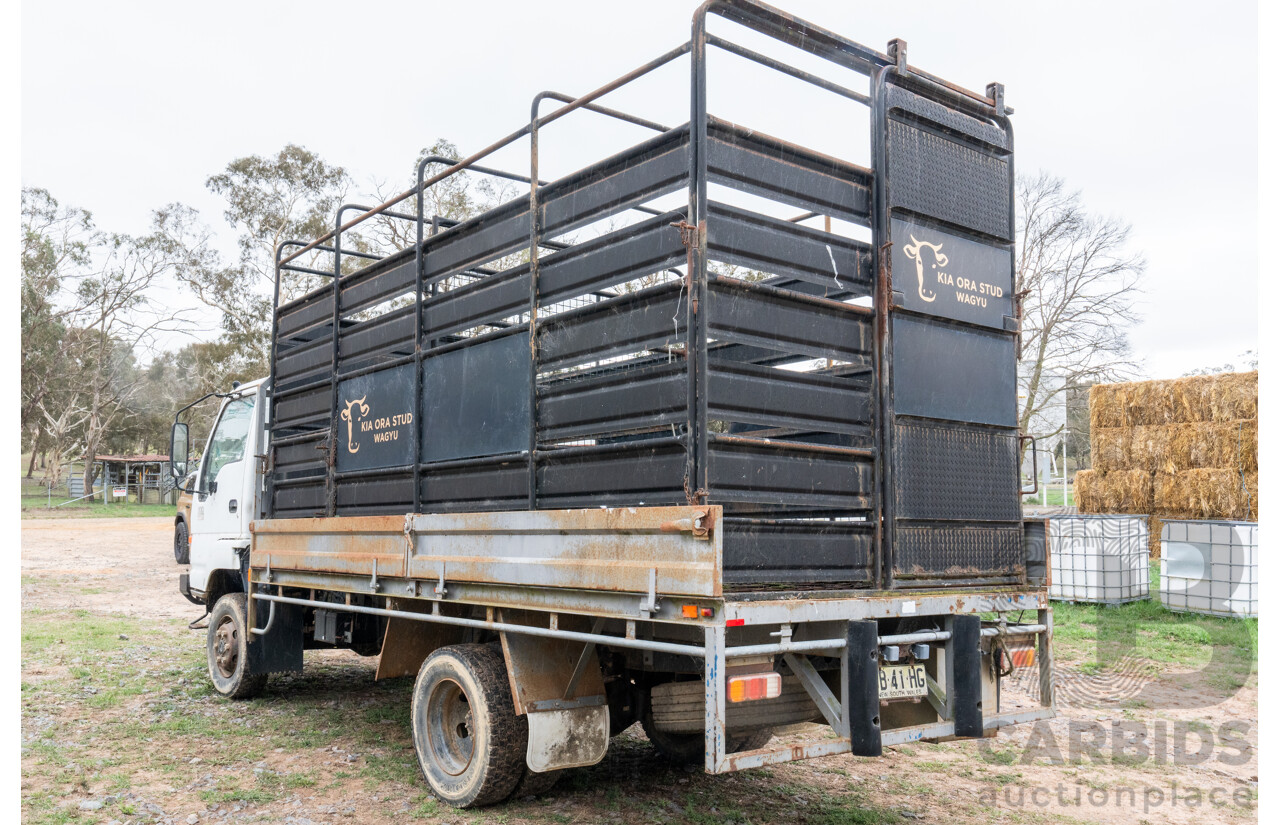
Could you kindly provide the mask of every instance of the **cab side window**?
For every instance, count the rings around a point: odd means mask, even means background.
[[[243,459],[252,421],[253,403],[252,398],[241,398],[229,402],[224,409],[210,440],[201,472],[199,490],[208,491],[212,481],[216,480],[218,473],[223,467]]]

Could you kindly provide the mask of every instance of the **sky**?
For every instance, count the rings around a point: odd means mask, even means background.
[[[291,141],[347,168],[364,191],[376,180],[395,192],[407,187],[417,150],[444,136],[468,154],[522,125],[537,91],[583,94],[688,39],[694,1],[429,3],[231,2],[218,3],[26,2],[21,7],[21,181],[93,212],[99,228],[142,234],[154,208],[176,201],[195,206],[232,252],[232,234],[204,181],[236,156],[273,153]],[[790,0],[785,10],[884,52],[889,38],[906,39],[912,64],[974,90],[1002,81],[1014,114],[1018,170],[1061,176],[1091,211],[1132,223],[1131,247],[1149,261],[1132,346],[1145,377],[1174,377],[1198,368],[1241,363],[1240,353],[1258,348],[1258,233],[1257,6],[1244,2],[878,3]],[[833,97],[779,91],[731,57],[712,61],[711,112],[866,164],[867,118]],[[642,131],[584,119],[545,134],[543,177],[555,177],[646,136]],[[687,64],[681,61],[609,103],[670,125],[687,120]],[[516,147],[493,160],[511,170],[527,170],[527,148]],[[169,301],[192,301],[175,290]]]

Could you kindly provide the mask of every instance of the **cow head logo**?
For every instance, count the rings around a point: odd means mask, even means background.
[[[935,300],[937,294],[925,289],[925,270],[935,271],[940,267],[946,266],[948,262],[948,257],[941,253],[942,244],[935,244],[919,241],[912,234],[911,239],[912,243],[902,248],[908,258],[915,261],[918,281],[918,290],[920,298],[928,303]]]
[[[345,402],[345,408],[340,415],[341,419],[347,423],[347,446],[348,452],[353,454],[359,452],[360,444],[354,441],[353,432],[355,423],[369,414],[370,408],[365,402],[367,395],[360,398]]]

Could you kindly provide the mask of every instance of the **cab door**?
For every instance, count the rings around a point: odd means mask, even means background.
[[[192,508],[192,528],[190,586],[197,590],[205,590],[210,572],[216,569],[239,569],[236,548],[247,546],[250,539],[248,527],[254,512],[253,470],[255,466],[253,435],[256,431],[257,413],[254,394],[230,399],[224,404],[201,461]]]

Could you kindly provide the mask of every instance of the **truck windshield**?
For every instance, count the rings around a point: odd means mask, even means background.
[[[202,470],[200,490],[209,490],[209,482],[216,480],[220,470],[229,464],[242,460],[252,419],[253,398],[240,398],[231,401],[226,405],[210,440],[208,451]]]

